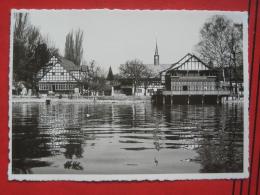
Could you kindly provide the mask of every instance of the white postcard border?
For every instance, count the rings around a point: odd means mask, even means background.
[[[229,11],[207,10],[137,10],[109,9],[12,9],[10,19],[10,37],[9,70],[9,112],[8,110],[9,116],[8,124],[9,130],[9,151],[8,178],[9,180],[24,181],[89,181],[146,181],[144,180],[153,181],[167,181],[180,180],[223,179],[241,179],[249,177],[249,81],[248,45],[248,14],[244,11]],[[243,17],[243,56],[244,100],[244,117],[243,158],[243,173],[205,173],[161,174],[88,174],[90,175],[82,174],[13,174],[12,171],[12,89],[13,67],[13,42],[14,20],[14,13],[19,12],[32,12],[36,11],[57,12],[72,11],[76,12],[89,11],[91,10],[108,11],[144,11],[148,12],[159,11],[166,12],[164,11],[177,12],[213,12],[217,14],[223,14],[227,15],[235,13],[240,13]]]

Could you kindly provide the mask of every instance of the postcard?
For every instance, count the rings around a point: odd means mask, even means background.
[[[57,10],[26,9],[28,10],[12,10],[11,17],[9,90],[9,149],[9,168],[8,175],[10,180],[48,181],[53,180],[88,181],[190,180],[197,179],[230,179],[245,178],[249,177],[248,168],[249,133],[248,120],[248,35],[247,13],[234,11],[150,10],[111,10],[107,9]]]

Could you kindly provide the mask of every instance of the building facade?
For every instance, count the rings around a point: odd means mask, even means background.
[[[228,90],[224,90],[220,87],[220,83],[217,79],[217,71],[213,68],[207,65],[199,59],[199,58],[192,54],[187,54],[177,62],[167,69],[160,72],[162,82],[166,83],[165,84],[165,88],[162,92],[163,102],[169,100],[172,104],[172,101],[180,103],[181,102],[189,104],[190,103],[216,103],[220,101],[222,97],[226,97],[231,94]]]
[[[203,63],[197,56],[190,54],[185,55],[180,61],[174,64],[173,66],[166,70],[165,81],[165,89],[171,91],[214,91],[218,89],[218,83],[216,80],[216,74],[217,72],[212,68]]]
[[[37,73],[38,85],[38,87],[39,93],[44,94],[48,94],[52,93],[56,94],[60,94],[79,93],[81,88],[81,82],[84,77],[85,77],[86,73],[81,66],[77,66],[72,62],[64,58],[60,58],[52,57],[50,61]]]

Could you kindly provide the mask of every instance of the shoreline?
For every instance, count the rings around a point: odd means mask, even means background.
[[[46,103],[46,100],[50,100],[51,102],[58,103],[94,103],[98,104],[109,103],[133,103],[144,103],[151,102],[151,98],[150,97],[142,98],[132,98],[134,97],[126,98],[104,98],[100,97],[80,98],[82,97],[70,99],[68,98],[62,98],[62,99],[51,97],[50,98],[46,97],[42,98],[32,97],[14,97],[12,98],[11,99],[12,103]]]
[[[46,100],[50,100],[50,102],[57,103],[86,103],[88,104],[93,103],[97,104],[114,103],[126,104],[133,103],[143,103],[152,102],[151,97],[145,97],[139,96],[135,97],[131,96],[122,98],[107,96],[103,96],[93,98],[95,97],[82,98],[82,97],[70,99],[71,98],[64,98],[60,99],[56,97],[40,97],[42,98],[34,97],[12,97],[11,99],[12,103],[46,103]],[[239,99],[227,100],[222,101],[222,105],[223,104],[244,103],[243,98]]]

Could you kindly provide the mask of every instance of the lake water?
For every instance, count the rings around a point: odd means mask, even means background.
[[[243,104],[205,105],[167,105],[157,106],[150,103],[126,104],[105,104],[55,103],[48,105],[41,103],[13,103],[12,120],[12,170],[14,174],[101,174],[172,173],[204,173],[243,172]]]

